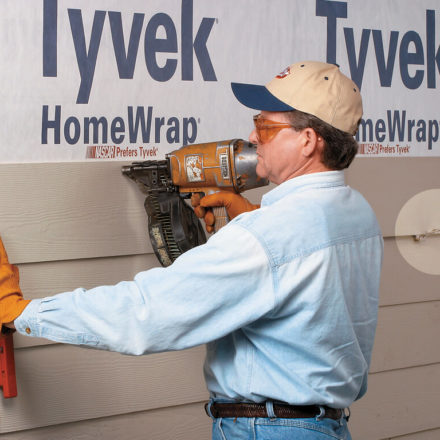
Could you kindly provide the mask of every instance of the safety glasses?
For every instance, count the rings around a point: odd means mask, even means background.
[[[254,123],[258,142],[263,144],[269,142],[277,135],[279,131],[285,128],[291,128],[292,125],[266,119],[260,114],[252,116]]]

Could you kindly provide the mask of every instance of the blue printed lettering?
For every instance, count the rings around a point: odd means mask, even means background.
[[[405,86],[410,89],[417,89],[421,85],[424,75],[424,70],[416,70],[414,76],[409,75],[409,65],[424,65],[424,59],[423,44],[419,35],[413,31],[409,31],[402,37],[399,56],[400,62],[400,71],[402,80]],[[415,52],[410,52],[409,49],[411,43],[413,43],[415,48]]]
[[[144,19],[144,14],[134,13],[132,23],[127,53],[125,50],[124,34],[123,34],[121,13],[108,11],[113,45],[120,79],[132,79],[134,72],[142,28]]]
[[[127,120],[119,115],[110,121],[105,117],[85,117],[80,120],[74,116],[69,116],[62,125],[62,114],[60,105],[56,105],[53,118],[49,116],[49,105],[44,105],[42,109],[42,125],[41,144],[51,143],[60,144],[62,133],[66,142],[72,145],[78,143],[81,137],[84,144],[106,144],[110,136],[112,144],[121,144],[128,134],[129,143],[136,144],[141,139],[142,143],[150,143],[150,136],[154,131],[154,140],[158,143],[162,142],[165,136],[167,143],[179,143],[182,138],[182,145],[195,142],[197,135],[197,120],[193,117],[185,117],[180,120],[176,117],[171,117],[167,119],[163,116],[153,117],[153,106],[148,106],[147,111],[147,117],[145,117],[145,108],[141,105],[134,110],[131,106],[127,107]],[[49,142],[49,134],[54,136]]]
[[[145,113],[143,107],[137,107],[136,114],[133,126],[133,107],[129,105],[128,110],[129,132],[129,137],[130,143],[135,143],[137,142],[139,127],[141,130],[143,143],[150,143],[150,137],[152,114],[152,107],[148,106],[147,125],[145,123]]]
[[[165,122],[165,118],[163,117],[159,118],[155,118],[155,143],[160,142],[160,138],[161,128],[164,124]]]
[[[194,117],[189,117],[191,118],[184,118],[183,121],[183,145],[185,145],[190,144],[195,142],[197,135],[197,123]],[[191,135],[190,133],[191,130]]]
[[[405,122],[406,116],[406,112],[405,109],[402,113],[402,117],[400,116],[401,114],[399,111],[393,111],[393,118],[391,118],[391,111],[387,111],[387,115],[389,131],[389,137],[390,141],[394,141],[397,132],[399,141],[403,141],[404,137]]]
[[[57,4],[57,0],[44,0],[43,7],[43,76],[48,77],[57,77]]]
[[[378,30],[372,30],[375,51],[381,87],[390,87],[392,82],[392,77],[397,49],[398,38],[399,32],[395,31],[391,31],[390,35],[387,60],[385,63],[384,47],[382,35],[382,31]]]
[[[173,20],[166,14],[161,13],[153,16],[147,26],[145,33],[145,59],[147,68],[149,73],[154,80],[163,82],[171,79],[175,72],[177,67],[177,59],[173,59],[167,58],[163,67],[159,67],[156,56],[157,53],[178,53],[177,35]],[[157,32],[159,27],[163,27],[167,38],[161,39],[157,38]]]
[[[217,81],[214,69],[212,65],[207,47],[207,41],[214,23],[214,18],[203,18],[200,25],[194,40],[193,39],[193,0],[182,0],[182,14],[181,18],[182,24],[181,38],[182,42],[182,80],[193,81],[193,52],[195,53],[200,67],[204,81]]]
[[[215,20],[214,18],[203,17],[194,37],[193,20],[193,0],[182,0],[180,45],[181,55],[181,78],[185,81],[192,81],[194,76],[194,54],[197,61],[204,81],[218,81],[210,56],[207,45]],[[164,13],[157,13],[151,17],[146,26],[144,38],[144,52],[147,71],[153,80],[162,82],[170,80],[177,70],[178,57],[166,57],[165,61],[157,59],[159,54],[177,54],[179,50],[179,43],[175,24],[170,16]],[[101,38],[104,30],[106,11],[95,11],[93,23],[88,45],[86,41],[82,12],[80,9],[68,9],[68,13],[71,31],[80,78],[80,85],[76,103],[81,104],[88,104],[92,87]],[[126,49],[121,13],[116,11],[108,11],[108,17],[115,58],[120,79],[133,79],[145,14],[134,12],[128,40],[128,48]],[[57,77],[58,0],[44,0],[43,7],[43,77]],[[166,38],[158,38],[158,29],[164,29]]]
[[[385,121],[382,119],[378,119],[375,125],[375,137],[378,142],[382,142],[384,141],[386,137],[385,132],[386,134],[386,128]]]
[[[64,135],[66,142],[72,145],[77,143],[80,137],[81,132],[81,128],[79,120],[75,117],[71,116],[72,117],[67,118],[64,125]]]
[[[428,125],[428,150],[432,150],[432,144],[438,140],[439,136],[439,125],[437,120],[429,120]]]
[[[316,15],[319,16],[327,17],[327,56],[326,58],[328,63],[336,63],[336,49],[337,45],[336,40],[337,18],[347,18],[347,2],[336,1],[316,0]]]
[[[168,119],[168,124],[169,128],[168,128],[166,136],[168,144],[169,143],[178,143],[180,142],[179,133],[179,122],[178,118],[174,117]]]
[[[366,142],[370,143],[377,142],[383,142],[388,138],[390,142],[396,142],[400,143],[407,142],[411,142],[413,137],[413,129],[416,127],[415,137],[417,142],[427,142],[427,149],[432,150],[434,143],[438,142],[440,135],[440,121],[433,119],[427,121],[422,119],[417,120],[407,118],[407,114],[406,110],[388,110],[386,120],[380,118],[375,122],[371,119],[362,119],[360,123],[358,132],[355,139],[360,142]],[[398,151],[403,151],[402,147],[398,147]]]
[[[419,120],[417,124],[418,130],[417,128],[416,135],[416,140],[419,142],[426,142],[426,121],[424,120]]]
[[[370,29],[363,29],[362,34],[360,48],[358,57],[356,57],[356,53],[354,39],[354,33],[352,28],[344,28],[344,32],[351,76],[352,80],[361,88],[365,66],[368,47],[370,33]]]
[[[436,88],[436,72],[435,68],[437,64],[437,70],[440,71],[440,47],[435,51],[435,10],[426,10],[426,30],[427,52],[427,82],[428,88]]]
[[[81,10],[73,9],[68,10],[69,17],[74,44],[81,81],[77,99],[77,103],[88,103],[93,80],[98,52],[106,13],[103,11],[95,11],[94,20],[90,39],[89,48],[87,51]]]
[[[93,143],[99,143],[99,126],[101,126],[101,135],[102,143],[107,143],[107,139],[108,125],[107,119],[104,117],[99,118],[93,117],[89,118],[87,116],[84,120],[84,143],[89,144],[90,142],[90,125],[93,129]]]
[[[120,117],[115,117],[117,118],[114,118],[111,124],[111,139],[113,143],[118,144],[122,143],[124,141],[125,137],[125,124],[124,120]],[[123,133],[119,136],[118,133]]]
[[[49,109],[48,105],[44,105],[42,112],[42,125],[41,144],[48,144],[48,130],[53,128],[54,132],[54,137],[53,144],[60,144],[60,129],[61,109],[60,105],[55,106],[55,119],[49,121]]]
[[[409,89],[416,89],[420,87],[426,77],[427,88],[436,88],[437,73],[440,73],[440,45],[436,46],[435,10],[426,10],[426,38],[424,42],[419,33],[413,30],[408,30],[401,38],[399,44],[399,31],[390,31],[387,57],[385,57],[384,40],[381,30],[362,29],[356,31],[361,36],[358,51],[356,49],[355,40],[355,29],[350,27],[343,27],[347,58],[349,65],[351,78],[361,89],[370,40],[370,36],[372,32],[376,61],[381,87],[391,87],[392,83],[397,51],[399,45],[399,60],[398,65],[403,85]],[[316,15],[327,17],[327,62],[336,63],[337,45],[337,18],[347,18],[348,1],[316,0]],[[426,69],[417,69],[413,66],[426,66]]]

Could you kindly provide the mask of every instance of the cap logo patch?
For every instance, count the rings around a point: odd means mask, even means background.
[[[284,78],[290,74],[290,67],[288,67],[285,69],[280,73],[275,77],[279,79],[280,79]]]

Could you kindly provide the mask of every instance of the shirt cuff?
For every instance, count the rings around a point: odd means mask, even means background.
[[[38,324],[38,315],[41,303],[41,299],[37,299],[31,301],[26,307],[20,315],[14,320],[14,324],[17,331],[22,334],[29,336],[36,337],[40,337],[39,333],[40,331]]]

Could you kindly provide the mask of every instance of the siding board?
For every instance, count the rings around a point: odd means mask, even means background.
[[[145,197],[131,180],[121,174],[121,167],[132,162],[116,161],[87,162],[8,164],[0,164],[0,205],[2,209],[0,220],[0,230],[11,260],[15,264],[22,263],[143,254],[153,252],[148,238],[147,217],[143,206]],[[245,193],[250,200],[255,202],[259,201],[266,188],[259,188]]]
[[[411,368],[373,374],[369,378],[369,389],[366,395],[352,406],[352,416],[349,423],[353,439],[360,440],[372,440],[387,439],[421,431],[439,429],[440,421],[438,414],[438,403],[440,399],[440,364],[434,365]]]
[[[440,429],[436,429],[432,430],[414,433],[407,435],[402,436],[394,437],[391,439],[384,439],[387,440],[436,440],[440,439]]]
[[[32,349],[17,350],[15,355],[18,390],[18,398],[4,400],[0,398],[0,434],[26,429],[128,413],[207,400],[207,393],[202,374],[202,368],[205,351],[204,347],[198,347],[190,350],[137,357],[64,345],[51,345]]]
[[[20,266],[22,288],[27,298],[38,298],[80,287],[87,288],[133,278],[136,273],[158,265],[148,239],[146,214],[143,207],[144,197],[133,183],[121,175],[120,169],[124,162],[94,162],[33,164],[2,164],[0,176],[0,201],[2,208],[0,230],[12,262]],[[74,431],[97,438],[101,429],[107,439],[117,432],[122,439],[127,420],[145,419],[152,433],[148,438],[205,438],[210,419],[199,418],[199,402],[208,397],[201,374],[205,348],[141,357],[131,357],[51,343],[47,341],[15,335],[19,395],[16,399],[0,400],[0,438],[22,440],[18,436],[45,433],[45,438],[75,438]],[[438,186],[438,159],[358,159],[347,172],[347,182],[362,192],[376,211],[386,239],[378,328],[368,395],[354,405],[351,425],[354,438],[368,440],[402,438],[427,440],[440,429],[435,407],[440,398],[438,388],[432,385],[440,382],[439,348],[434,336],[439,334],[439,276],[426,275],[410,267],[400,255],[393,237],[395,220],[402,205],[415,193]],[[171,415],[184,423],[186,413],[194,421],[181,429],[166,422]],[[245,194],[255,203],[267,189],[258,189]],[[143,430],[134,430],[133,435],[143,438]],[[424,179],[417,178],[422,172]]]
[[[146,215],[143,206],[144,197],[135,184],[121,174],[121,166],[126,162],[99,161],[101,162],[2,164],[0,176],[0,203],[2,207],[2,215],[0,221],[0,230],[12,262],[21,263],[139,254],[153,252],[148,239]]]
[[[376,372],[436,363],[440,363],[440,345],[437,338],[440,333],[440,301],[386,307],[379,309],[378,324],[370,371]]]
[[[380,305],[390,305],[421,302],[425,301],[440,300],[440,275],[430,275],[417,270],[408,264],[401,255],[398,249],[394,238],[385,238],[384,243],[384,258],[381,276],[380,295]]]
[[[440,180],[439,175],[440,157],[416,157],[400,158],[396,157],[366,158],[357,156],[345,172],[347,184],[360,191],[369,202],[375,211],[385,237],[392,237],[395,233],[395,222],[402,207],[410,198],[419,193],[426,190],[440,187]],[[421,232],[414,229],[414,233]]]
[[[99,440],[103,439],[108,440],[183,440],[206,439],[210,438],[211,426],[211,420],[205,415],[202,402],[174,407],[164,408],[148,411],[118,416],[57,425],[12,433],[0,434],[0,440]]]
[[[207,398],[205,387],[201,378],[203,350],[199,349],[138,358],[120,356],[116,354],[59,345],[17,351],[17,360],[19,387],[19,397],[0,402],[0,432],[4,433],[69,422],[85,420],[189,403],[199,402]],[[365,397],[353,405],[350,424],[355,440],[385,439],[420,431],[439,429],[439,419],[436,405],[439,400],[440,364],[370,374],[369,391]]]

